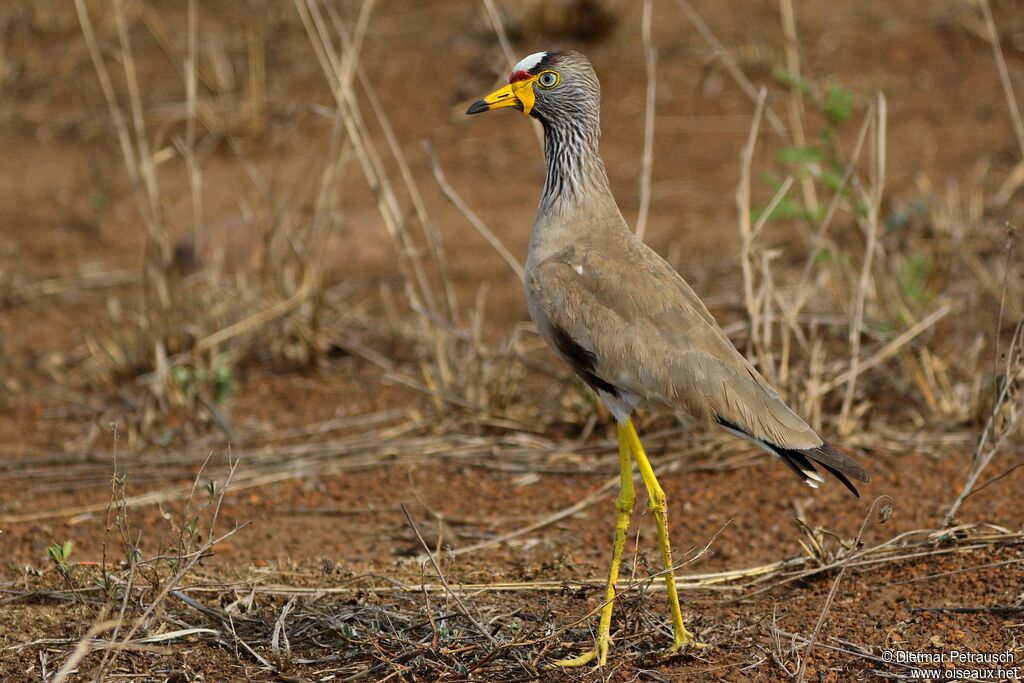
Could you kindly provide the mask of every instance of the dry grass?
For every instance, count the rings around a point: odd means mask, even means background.
[[[223,486],[199,485],[212,474],[200,470],[180,514],[173,516],[165,552],[148,558],[140,552],[140,532],[132,526],[123,483],[116,474],[107,519],[127,558],[110,566],[76,566],[66,586],[44,578],[3,585],[0,603],[9,608],[27,602],[58,605],[62,614],[80,606],[82,635],[27,641],[15,647],[14,652],[37,649],[61,661],[51,681],[64,681],[94,652],[98,655],[87,675],[97,679],[140,668],[160,672],[168,654],[206,647],[225,650],[254,670],[284,678],[300,671],[306,677],[381,680],[389,676],[423,679],[473,675],[489,680],[531,680],[540,674],[539,664],[571,651],[593,638],[587,623],[602,605],[561,626],[553,611],[510,607],[534,594],[600,593],[605,581],[597,575],[568,583],[561,581],[450,583],[407,512],[408,521],[433,565],[433,572],[412,568],[383,577],[372,575],[330,579],[335,567],[325,564],[309,585],[293,583],[296,571],[253,570],[232,580],[203,571],[197,563],[238,528],[217,536],[215,526],[224,496],[240,490],[229,474]],[[871,513],[851,544],[815,544],[805,556],[715,573],[685,573],[676,578],[680,589],[714,591],[718,600],[744,601],[786,585],[834,575],[822,619],[843,575],[849,571],[866,581],[908,560],[1022,547],[1024,536],[998,527],[972,525],[905,532],[865,548],[859,542]],[[653,574],[619,581],[621,616],[616,637],[616,662],[644,666],[658,661],[650,646],[650,633],[661,628],[661,616],[648,611],[646,596],[664,589]],[[836,648],[870,663],[879,661],[874,647],[830,637],[817,647]],[[809,639],[788,633],[793,642],[807,645],[803,654],[776,657],[785,670],[788,658],[799,663],[799,680],[822,620]],[[682,557],[677,568],[684,570],[708,548]],[[773,626],[761,636],[766,640],[784,635]],[[198,542],[197,529],[205,531],[206,542]],[[725,634],[711,633],[712,644]]]
[[[339,116],[316,181],[316,167],[284,182],[266,175],[250,161],[244,150],[244,138],[267,130],[265,80],[266,28],[258,17],[247,27],[243,77],[217,41],[204,42],[204,52],[199,51],[200,9],[193,1],[188,6],[185,41],[178,40],[164,19],[145,4],[130,5],[120,1],[95,7],[79,0],[74,4],[85,42],[104,95],[145,232],[143,277],[145,296],[139,313],[115,332],[90,339],[92,377],[99,381],[117,385],[126,377],[139,377],[144,390],[135,396],[129,439],[155,440],[154,426],[170,414],[193,417],[193,431],[200,433],[213,426],[229,432],[217,405],[230,391],[232,368],[249,358],[303,365],[316,364],[327,345],[321,332],[324,300],[332,296],[324,281],[324,253],[338,217],[338,175],[350,149],[342,141]],[[224,236],[204,221],[204,159],[216,145],[225,143],[234,151],[240,173],[250,180],[252,191],[241,201],[241,241],[220,243]],[[142,30],[163,49],[181,81],[184,101],[170,104],[175,113],[169,119],[156,116],[158,125],[184,124],[162,148],[164,132],[152,142],[154,122],[146,119],[162,105],[143,101],[129,35]],[[189,193],[191,227],[170,226],[164,208],[169,198],[162,196],[157,173],[170,173],[178,163],[185,171]],[[258,260],[255,278],[224,271],[226,259]],[[301,187],[317,187],[310,220],[299,214]],[[117,43],[115,72],[99,46],[116,29]],[[292,124],[286,121],[271,133],[285,135]],[[120,102],[127,93],[127,112]],[[186,233],[175,243],[171,235]]]
[[[334,100],[330,135],[320,170],[282,181],[268,177],[248,160],[239,130],[209,108],[212,100],[233,119],[250,117],[250,130],[276,125],[266,121],[264,28],[257,23],[247,29],[243,79],[215,40],[199,42],[203,11],[190,2],[182,41],[173,39],[174,30],[145,4],[92,7],[78,0],[76,9],[145,229],[144,306],[118,332],[90,339],[92,375],[114,388],[129,376],[143,379],[129,441],[153,440],[153,425],[167,412],[196,416],[195,433],[226,428],[216,406],[234,367],[250,358],[290,364],[316,364],[332,343],[371,360],[431,396],[435,407],[500,413],[524,399],[518,388],[541,365],[519,333],[492,346],[482,339],[484,289],[469,308],[457,302],[443,239],[358,55],[376,3],[363,1],[354,26],[348,28],[331,6],[305,0],[294,3]],[[866,109],[856,143],[841,164],[845,167],[839,187],[827,188],[807,174],[787,177],[753,221],[753,160],[761,114],[755,115],[737,195],[742,243],[740,258],[746,326],[730,328],[764,373],[819,428],[844,435],[862,434],[880,402],[858,382],[863,374],[884,367],[901,375],[897,394],[965,427],[983,419],[992,404],[976,357],[965,364],[940,347],[945,316],[956,311],[957,286],[983,293],[979,311],[1002,301],[1010,317],[1020,317],[1020,261],[1012,251],[997,253],[1000,231],[980,213],[984,177],[964,179],[969,191],[921,189],[928,220],[914,226],[937,232],[941,240],[908,229],[906,238],[883,228],[886,143],[884,97]],[[340,168],[353,157],[376,200],[381,225],[392,244],[401,296],[381,299],[387,319],[370,320],[353,309],[336,282],[327,282],[323,257],[342,210]],[[258,245],[258,278],[226,275],[203,223],[203,161],[216,138],[227,140],[254,192],[243,204]],[[147,116],[161,108],[142,102],[129,35],[133,25],[146,30],[170,59],[182,84],[181,128],[171,144],[154,150]],[[802,88],[788,86],[789,127],[772,113],[765,90],[760,94],[692,7],[682,0],[676,3],[782,139],[799,149],[807,146],[809,116]],[[799,187],[806,210],[823,218],[795,222],[809,245],[799,281],[774,273],[776,254],[759,246],[774,231],[772,214],[786,199],[791,182]],[[175,275],[170,251],[172,230],[163,215],[157,169],[179,162],[187,177],[192,238],[182,253],[198,271],[184,278]],[[648,84],[637,231],[644,233],[650,208],[657,50],[650,36],[651,6],[644,7],[642,29]],[[521,265],[447,180],[435,158],[435,177],[442,191],[521,278]],[[800,82],[799,45],[792,3],[781,1],[788,76]],[[15,302],[76,283],[7,283],[4,298]],[[482,5],[510,60],[506,22],[491,2]],[[860,244],[830,235],[833,225],[860,224],[864,237]],[[312,188],[313,215],[301,215],[296,189],[276,190],[277,185]],[[113,72],[97,44],[115,37],[121,74]],[[918,416],[894,414],[883,407],[886,422],[916,424]],[[122,279],[96,276],[78,286],[107,286]],[[983,225],[983,231],[965,235],[964,224]],[[978,281],[955,282],[965,271]],[[987,342],[971,339],[981,355]],[[976,248],[959,249],[970,238]]]
[[[229,580],[205,572],[199,564],[214,545],[237,532],[214,533],[224,495],[292,479],[321,476],[377,465],[442,459],[519,471],[593,472],[592,460],[568,464],[554,456],[565,451],[596,456],[613,448],[595,429],[595,400],[562,369],[548,366],[536,336],[518,328],[497,341],[485,333],[486,289],[469,305],[458,302],[442,234],[360,59],[376,2],[363,0],[353,26],[320,0],[293,0],[331,98],[329,139],[315,169],[284,180],[265,176],[245,155],[245,136],[273,128],[265,84],[267,28],[257,19],[246,29],[244,68],[238,73],[224,47],[201,41],[203,4],[189,1],[186,26],[174,28],[144,3],[74,3],[87,54],[98,78],[141,221],[144,262],[141,274],[110,272],[26,283],[0,277],[0,305],[142,280],[146,297],[119,332],[89,338],[90,372],[112,389],[138,380],[142,386],[125,438],[132,452],[117,455],[110,502],[0,516],[3,526],[106,511],[112,549],[125,559],[98,567],[78,566],[65,585],[52,573],[4,586],[0,604],[46,603],[80,619],[79,634],[21,643],[16,649],[47,652],[43,680],[63,681],[87,664],[97,680],[184,650],[213,646],[274,676],[306,675],[355,680],[460,678],[534,680],[538,663],[591,640],[587,617],[560,629],[553,612],[509,608],[516,595],[594,590],[603,581],[454,584],[424,541],[433,572],[387,578],[356,576],[346,586],[305,586],[267,571]],[[786,177],[756,217],[756,151],[763,121],[784,144],[806,148],[814,115],[803,90],[771,83],[757,87],[686,0],[675,1],[755,106],[737,190],[743,320],[728,330],[758,366],[816,427],[872,453],[959,448],[976,438],[969,478],[933,528],[900,534],[865,549],[856,542],[828,545],[809,528],[805,555],[727,571],[679,576],[679,587],[721,591],[738,601],[815,577],[834,579],[817,627],[808,637],[770,628],[780,662],[783,637],[812,649],[828,646],[870,660],[869,647],[818,636],[844,573],[870,574],[907,559],[1021,546],[1020,532],[955,521],[964,500],[1010,473],[993,466],[1018,436],[1022,416],[1024,267],[1011,229],[986,207],[1006,205],[1014,180],[979,173],[940,190],[921,183],[922,212],[886,202],[887,106],[883,93],[855,111],[863,118],[852,146],[834,160],[843,168],[838,185],[828,186],[807,175]],[[414,412],[389,411],[312,425],[270,436],[230,424],[217,407],[233,367],[246,360],[314,365],[330,347],[348,352],[426,397]],[[373,199],[394,260],[398,292],[382,291],[372,314],[353,304],[347,284],[329,273],[323,258],[343,205],[342,169],[353,158]],[[204,249],[204,157],[223,142],[252,186],[244,202],[260,246],[258,278],[231,275]],[[643,598],[659,589],[653,575],[621,582],[622,622],[615,646],[625,662],[651,662],[649,633],[662,627]],[[652,453],[671,442],[675,450],[655,463],[661,471],[746,467],[753,456],[721,461],[717,436],[686,434],[674,425],[649,436]],[[182,100],[174,103],[148,103],[134,64],[132,36],[143,27],[162,46],[182,79]],[[58,455],[19,463],[11,484],[51,477],[53,486],[98,488],[111,479],[106,461]],[[648,76],[638,234],[657,209],[651,198],[657,60],[648,1],[641,28]],[[796,184],[808,216],[795,222],[806,243],[797,267],[781,272],[776,252],[763,246],[774,231],[794,227],[772,217]],[[143,558],[130,510],[155,503],[183,505],[159,554]],[[197,447],[231,440],[233,461],[210,470],[204,462],[191,486],[166,486],[130,496],[122,473],[162,480],[195,472]],[[158,423],[176,411],[192,420],[196,439],[212,429],[224,437],[167,449],[155,463],[140,447],[156,440]],[[603,499],[616,477],[573,505],[451,554],[461,556],[535,533]],[[520,263],[446,178],[435,157],[433,175],[441,191],[521,279]],[[158,176],[171,164],[179,164],[188,180],[189,225],[169,226]],[[796,14],[790,1],[780,2],[788,72],[801,79]],[[507,54],[523,18],[502,14],[487,0],[482,7]],[[192,233],[198,271],[183,277],[174,268],[172,235]],[[997,40],[991,39],[1018,133],[1020,120]],[[105,435],[95,427],[74,446],[93,452]],[[156,123],[176,126],[171,143],[154,144]],[[592,3],[603,10],[597,31],[616,21],[612,3]],[[225,481],[195,510],[207,477]],[[641,418],[654,428],[675,422],[655,411]],[[526,389],[554,383],[563,388],[556,396]],[[582,32],[568,15],[545,21]],[[788,126],[770,107],[786,98]],[[96,423],[104,424],[125,408],[112,404]],[[312,212],[301,212],[303,188],[311,188]],[[548,17],[545,2],[522,11]],[[995,34],[987,2],[983,2],[985,25]]]

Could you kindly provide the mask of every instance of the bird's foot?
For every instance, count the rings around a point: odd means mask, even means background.
[[[606,664],[610,638],[609,634],[598,634],[598,641],[592,649],[576,657],[558,660],[551,664],[549,668],[572,668],[581,667],[596,661],[595,667],[602,667]]]
[[[708,645],[697,641],[695,637],[688,631],[684,628],[682,632],[675,635],[674,644],[660,653],[659,659],[668,659],[680,653],[687,648],[692,648],[696,650],[700,650],[708,647]]]

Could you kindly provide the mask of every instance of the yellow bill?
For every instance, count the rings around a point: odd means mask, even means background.
[[[536,77],[530,76],[526,78],[517,80],[477,101],[467,109],[467,114],[475,114],[499,108],[514,107],[522,111],[525,115],[529,115],[535,104],[534,82]]]

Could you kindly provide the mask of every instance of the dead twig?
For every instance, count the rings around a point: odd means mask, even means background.
[[[849,434],[853,429],[853,422],[850,418],[860,366],[861,326],[863,322],[865,303],[871,281],[872,267],[881,227],[881,205],[884,189],[886,173],[886,149],[887,103],[884,94],[879,92],[877,96],[877,117],[874,125],[873,152],[870,189],[865,198],[869,204],[866,227],[866,242],[863,261],[852,313],[852,321],[849,329],[850,357],[849,379],[839,417],[839,430],[841,434]]]
[[[785,41],[786,66],[789,77],[798,82],[802,82],[798,40],[796,32],[795,14],[792,0],[780,0],[780,10]],[[805,114],[803,92],[800,87],[789,87],[788,107],[793,144],[797,148],[805,148],[807,144],[804,122]],[[810,215],[816,215],[818,208],[818,200],[813,177],[808,174],[801,174],[800,181],[805,207]]]
[[[960,493],[950,506],[944,517],[944,525],[950,524],[966,498],[970,495],[982,473],[1021,423],[1024,418],[1024,409],[1017,405],[1014,398],[1024,380],[1024,320],[1017,325],[1012,339],[1002,377],[1002,386],[991,410],[974,452],[970,474]],[[999,428],[998,421],[1005,415],[1009,417],[1008,424],[1003,425],[998,440],[986,449],[992,437]]]
[[[746,143],[741,152],[741,174],[735,197],[739,216],[739,227],[741,239],[740,259],[743,282],[743,300],[750,326],[750,332],[748,350],[757,354],[759,361],[763,361],[764,348],[761,342],[761,311],[755,299],[754,289],[753,258],[752,252],[753,248],[754,233],[751,222],[751,184],[753,156],[767,97],[767,90],[762,88],[758,94],[754,116],[752,120]]]
[[[638,238],[642,241],[645,236],[651,200],[651,181],[654,150],[653,150],[657,80],[656,74],[657,50],[653,44],[651,36],[651,25],[653,10],[653,0],[644,0],[642,19],[642,40],[644,49],[647,83],[646,87],[644,140],[641,163],[640,186],[640,198],[635,231]]]
[[[1003,53],[1001,48],[997,29],[991,11],[989,0],[980,0],[979,4],[983,15],[990,45],[991,45],[997,69],[1006,100],[1011,120],[1016,136],[1022,159],[1024,162],[1024,121],[1019,110]]]
[[[796,677],[797,683],[802,683],[805,673],[807,660],[815,645],[819,633],[838,588],[854,555],[851,554],[842,565],[830,588],[819,616],[806,647]],[[893,502],[891,496],[885,495],[875,499],[871,505],[860,527],[854,542],[854,547],[859,548],[866,527],[880,502],[885,504],[879,511],[879,522],[883,523],[889,519]]]
[[[426,148],[427,153],[430,158],[433,174],[439,188],[444,196],[454,207],[458,209],[483,238],[491,245],[503,260],[521,281],[525,281],[525,273],[522,266],[500,240],[468,205],[463,200],[449,183],[440,165],[439,159],[431,146],[427,143]]]
[[[745,75],[734,58],[717,38],[693,7],[688,0],[675,0],[677,5],[697,30],[718,59],[722,61],[729,73],[752,102],[756,103],[760,98],[759,92]],[[789,137],[788,131],[770,107],[765,106],[765,117],[776,134],[785,139]]]
[[[456,593],[452,591],[433,554],[423,538],[405,505],[402,503],[401,508],[403,513],[428,557],[448,595],[453,598],[462,613],[477,630],[490,641],[493,646],[497,647],[499,644],[490,632],[482,626],[470,612],[461,599]]]

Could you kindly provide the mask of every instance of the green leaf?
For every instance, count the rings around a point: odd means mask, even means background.
[[[222,363],[217,363],[212,370],[212,377],[211,381],[214,401],[218,403],[222,402],[231,396],[234,389],[232,376],[230,367]]]
[[[62,562],[62,552],[60,544],[53,544],[47,548],[48,555],[53,562],[58,563]]]
[[[843,175],[830,171],[824,171],[819,175],[819,180],[830,189],[838,191],[842,185]]]
[[[815,163],[820,163],[826,160],[826,155],[821,149],[814,147],[795,147],[791,148],[785,148],[778,153],[777,160],[781,163],[785,163],[797,165],[803,165]]]
[[[790,71],[781,65],[776,65],[772,70],[772,76],[779,82],[792,90],[796,90],[806,95],[810,94],[811,90],[806,80]]]
[[[825,96],[825,100],[823,104],[823,110],[831,125],[838,125],[847,120],[851,113],[854,99],[853,93],[845,88],[837,84],[833,84],[828,87]]]
[[[194,369],[188,366],[182,365],[174,365],[171,369],[171,377],[178,389],[187,395],[191,395],[196,378],[196,373]]]
[[[928,280],[931,274],[933,266],[932,260],[929,255],[917,253],[901,263],[897,270],[897,280],[907,300],[917,306],[922,307],[928,304],[932,297],[932,293],[928,288]]]
[[[783,221],[797,218],[802,219],[807,217],[807,213],[801,205],[788,198],[784,198],[776,204],[774,209],[767,219],[769,221]],[[761,219],[767,207],[758,207],[751,210],[751,220],[756,221]]]
[[[851,262],[850,255],[842,252],[837,253],[827,249],[823,249],[816,254],[815,259],[816,262],[824,265],[838,265],[849,266]]]
[[[68,564],[68,560],[73,552],[73,545],[70,540],[66,540],[63,544],[56,543],[51,545],[47,549],[48,555],[59,573],[65,578],[69,577],[71,572],[71,568]]]

